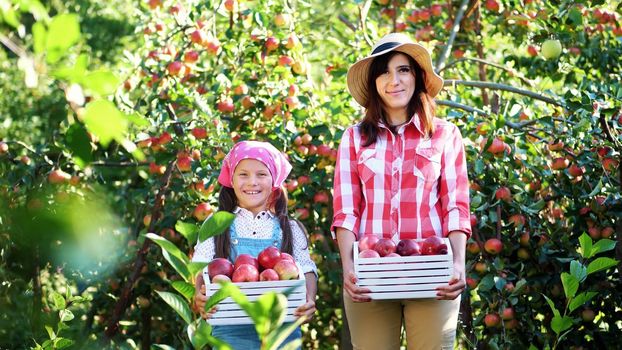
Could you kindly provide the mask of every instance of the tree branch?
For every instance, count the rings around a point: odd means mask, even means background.
[[[443,67],[444,63],[448,57],[457,33],[460,29],[460,21],[461,21],[468,4],[469,0],[462,0],[462,3],[460,5],[459,10],[454,20],[452,30],[450,34],[447,42],[437,62],[436,67],[436,71],[440,71]]]
[[[473,61],[494,67],[508,72],[512,76],[514,76],[521,80],[524,83],[533,86],[535,83],[521,75],[521,73],[516,71],[515,70],[496,63],[479,58],[464,57],[450,62],[442,68],[439,72],[443,70],[447,69],[459,63],[467,61]]]
[[[146,262],[146,256],[152,240],[146,239],[137,254],[133,269],[128,279],[125,283],[107,325],[105,332],[106,338],[111,339],[117,334],[119,327],[119,321],[124,314],[129,304],[132,290],[141,273],[141,271]],[[161,180],[161,185],[155,198],[155,202],[151,212],[152,219],[147,232],[153,232],[156,224],[160,218],[163,208],[165,195],[168,189],[173,170],[175,166],[175,159],[169,163]]]
[[[561,102],[549,97],[530,91],[513,87],[508,85],[496,83],[477,81],[453,80],[445,80],[444,86],[449,86],[462,85],[482,88],[486,88],[496,90],[506,91],[522,95],[538,100],[551,104],[563,107],[564,106]]]
[[[473,107],[455,102],[446,100],[437,100],[435,101],[437,105],[442,105],[450,107],[457,108],[464,110],[470,113],[475,113],[479,114],[483,116],[488,116],[488,113],[483,110]]]

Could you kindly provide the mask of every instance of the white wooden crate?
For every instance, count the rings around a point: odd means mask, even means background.
[[[292,314],[296,308],[306,302],[306,285],[304,275],[299,264],[296,263],[299,273],[298,279],[294,280],[265,281],[253,282],[242,282],[234,283],[247,297],[249,301],[256,301],[262,294],[273,291],[279,293],[296,286],[293,292],[286,297],[288,301],[286,314],[284,322],[293,322],[297,318]],[[218,309],[208,321],[212,326],[217,325],[231,325],[252,324],[253,322],[241,308],[231,298],[227,298],[216,305]],[[207,266],[203,272],[203,277],[206,282],[206,296],[209,298],[221,287],[219,283],[211,283],[207,271]]]
[[[427,298],[436,298],[436,287],[448,284],[453,274],[453,253],[448,238],[442,238],[448,249],[447,255],[429,255],[394,257],[366,258],[359,258],[358,242],[354,242],[353,248],[355,273],[358,279],[357,285],[370,289],[371,293],[367,294],[374,300],[393,300]]]

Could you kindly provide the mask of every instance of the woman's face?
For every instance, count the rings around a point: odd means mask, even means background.
[[[399,53],[393,56],[389,61],[385,72],[379,75],[376,79],[376,88],[380,97],[383,102],[385,112],[393,119],[403,120],[406,116],[407,106],[413,95],[415,90],[415,76],[414,71],[409,62],[408,57],[404,54]]]
[[[263,162],[253,159],[244,159],[238,163],[233,174],[232,185],[240,207],[244,208],[256,214],[267,209],[267,205],[269,197],[272,191],[272,185],[273,183],[271,173]]]

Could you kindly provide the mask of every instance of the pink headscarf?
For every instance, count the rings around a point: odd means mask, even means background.
[[[222,185],[228,187],[232,187],[232,180],[234,171],[241,160],[248,159],[254,159],[262,162],[269,170],[272,176],[273,184],[273,190],[281,187],[290,172],[292,167],[286,158],[284,154],[279,151],[269,143],[257,141],[243,141],[236,143],[224,159],[218,181]]]

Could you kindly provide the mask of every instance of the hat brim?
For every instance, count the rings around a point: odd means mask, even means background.
[[[373,54],[358,61],[351,66],[347,73],[347,85],[350,93],[361,106],[366,107],[368,102],[369,94],[367,85],[368,81],[369,67],[374,58],[392,51],[398,51],[412,57],[421,67],[425,72],[425,83],[427,92],[431,97],[435,97],[441,90],[443,86],[443,79],[434,71],[430,54],[426,48],[416,43],[402,43],[386,50]]]

